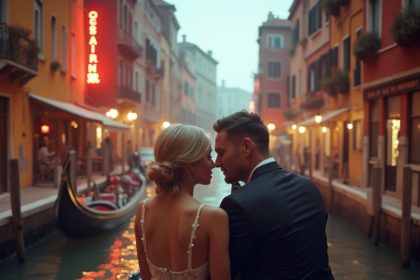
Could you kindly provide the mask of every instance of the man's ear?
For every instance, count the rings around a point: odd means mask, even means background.
[[[242,139],[240,146],[240,150],[242,155],[246,158],[248,158],[252,155],[255,148],[255,144],[251,139],[247,137],[247,138]]]

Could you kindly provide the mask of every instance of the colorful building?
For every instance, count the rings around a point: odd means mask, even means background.
[[[404,28],[404,24],[397,24],[420,16],[420,1],[385,1],[374,0],[364,1],[365,9],[363,30],[360,39],[373,38],[371,48],[375,51],[360,50],[359,54],[362,61],[362,83],[364,102],[364,145],[363,170],[366,178],[365,185],[367,185],[371,176],[373,166],[380,166],[382,170],[382,186],[384,193],[401,199],[403,187],[402,183],[403,167],[409,163],[413,172],[413,203],[420,206],[420,164],[420,151],[418,147],[420,136],[419,122],[420,116],[420,46],[418,38],[419,27],[416,33],[410,35]],[[412,11],[417,10],[417,15]]]
[[[291,30],[289,21],[277,18],[270,12],[267,19],[259,28],[258,38],[259,50],[259,70],[257,76],[259,88],[255,94],[255,98],[257,102],[257,111],[261,116],[263,120],[266,124],[271,124],[271,134],[277,135],[284,130],[282,126],[284,119],[284,113],[288,107],[287,83],[290,66],[290,60],[289,51],[291,47]]]

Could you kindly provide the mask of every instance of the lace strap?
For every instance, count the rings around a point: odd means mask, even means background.
[[[144,225],[145,219],[145,207],[147,200],[147,198],[146,198],[143,203],[142,208],[142,213],[140,222],[141,226],[142,234],[141,240],[142,240],[145,253],[147,259],[149,259],[148,253],[147,249],[146,236]]]
[[[196,237],[196,231],[199,226],[198,219],[199,221],[199,217],[202,207],[203,209],[204,204],[201,204],[198,210],[193,224],[192,225],[192,230],[189,244],[187,252],[188,258],[188,269],[191,270],[192,268],[192,249],[194,246],[194,240]]]

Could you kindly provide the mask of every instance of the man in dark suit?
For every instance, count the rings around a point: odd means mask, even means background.
[[[227,183],[242,181],[247,183],[222,200],[221,207],[229,214],[230,238],[230,251],[232,279],[240,272],[240,279],[262,279],[266,280],[275,279],[334,279],[329,266],[326,235],[325,231],[327,215],[323,207],[322,198],[317,188],[308,178],[291,173],[281,168],[274,159],[268,156],[269,134],[267,129],[257,114],[241,111],[216,121],[213,128],[217,133],[215,144],[215,150],[217,154],[216,164],[223,172]]]

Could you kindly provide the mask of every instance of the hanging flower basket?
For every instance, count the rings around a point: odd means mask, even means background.
[[[324,99],[322,95],[317,95],[320,93],[318,92],[311,91],[306,94],[306,100],[302,103],[300,105],[301,109],[307,110],[311,110],[318,109],[324,106],[325,104]]]
[[[29,29],[18,26],[8,26],[8,48],[9,56],[13,61],[27,65],[36,70],[39,49],[36,44],[35,40],[30,38],[31,31]]]
[[[374,32],[363,32],[357,39],[353,46],[353,50],[355,55],[358,59],[365,60],[369,59],[375,56],[376,56],[377,52],[380,48],[381,43],[379,38],[377,34]]]
[[[348,72],[337,69],[334,74],[333,79],[335,87],[338,93],[343,94],[344,94],[348,93],[350,88],[350,84]]]
[[[295,117],[296,117],[298,113],[293,109],[290,109],[284,112],[284,116],[287,120],[291,120]]]
[[[393,36],[396,43],[401,46],[404,47],[420,42],[420,10],[410,9],[412,10],[408,10],[400,12],[395,18],[391,28],[391,32]]]
[[[334,97],[337,95],[337,90],[333,79],[328,77],[327,78],[323,78],[321,81],[321,87],[329,96]]]
[[[338,16],[340,12],[340,5],[338,0],[323,0],[322,3],[323,8],[326,14],[329,15],[334,16]]]

